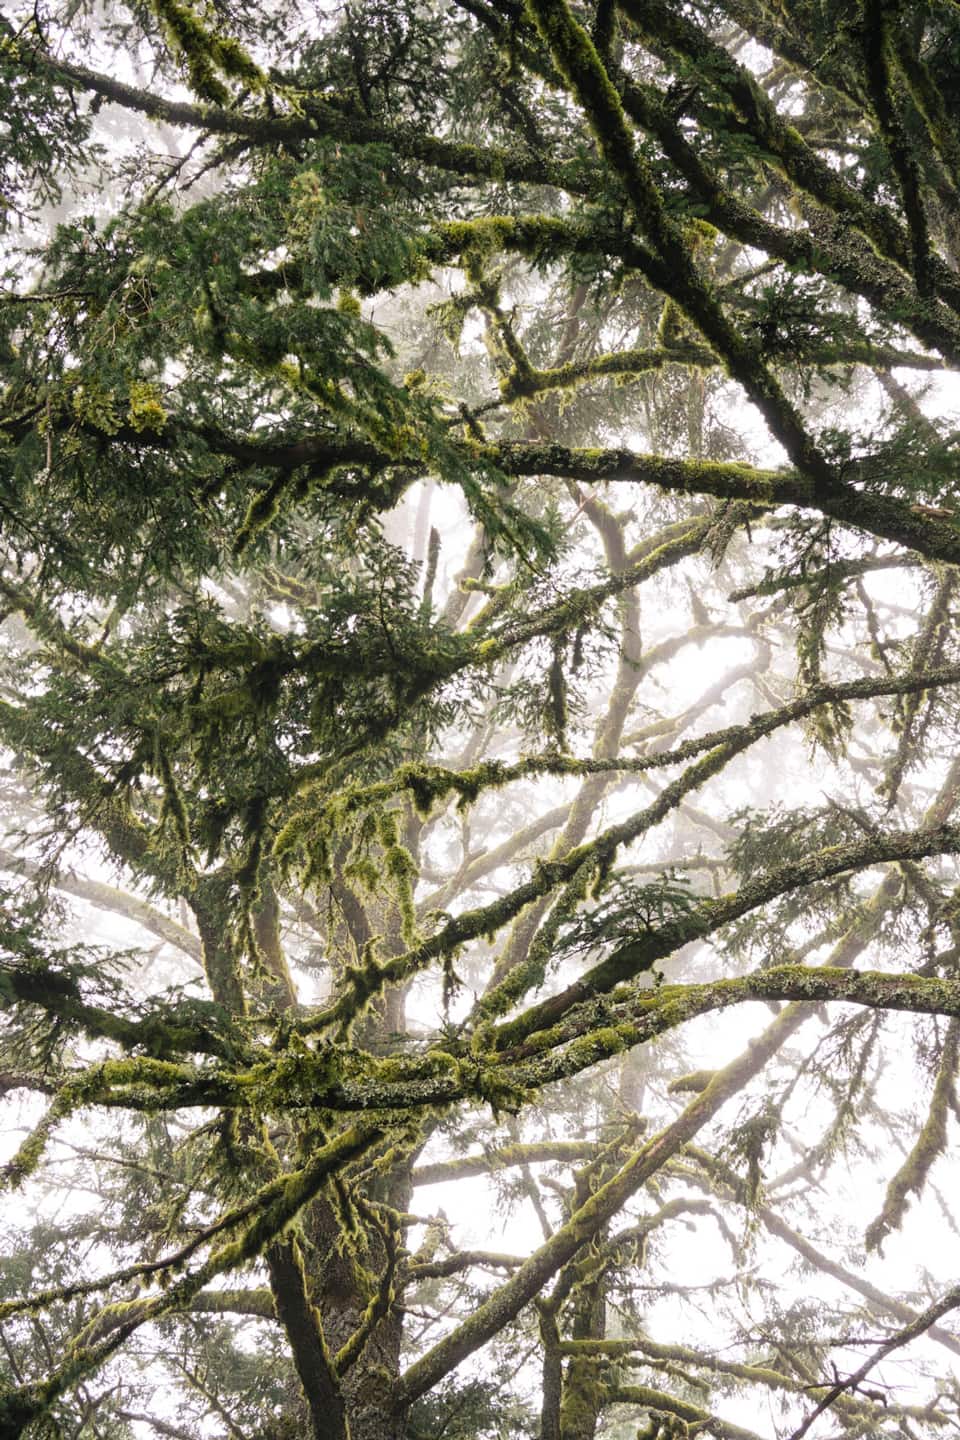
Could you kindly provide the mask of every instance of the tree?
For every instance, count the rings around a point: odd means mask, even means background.
[[[6,246],[0,303],[4,806],[1,1088],[14,1119],[0,1306],[0,1435],[349,1440],[815,1435],[935,1436],[958,1423],[956,1289],[941,1263],[958,1041],[957,450],[948,377],[960,359],[960,9],[953,3],[607,0],[361,0],[343,8],[170,0],[107,7],[52,3],[0,22]],[[490,1250],[470,1212],[495,1200],[511,1218],[511,1250]]]

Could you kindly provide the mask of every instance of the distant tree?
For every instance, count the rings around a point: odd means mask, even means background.
[[[8,1122],[0,1293],[0,1438],[228,1440],[563,1440],[948,1435],[960,1422],[951,1160],[960,1013],[958,647],[960,274],[960,5],[947,3],[606,0],[364,0],[331,9],[300,3],[45,0],[0,18],[3,273],[0,291],[0,738],[4,744],[0,1080]]]

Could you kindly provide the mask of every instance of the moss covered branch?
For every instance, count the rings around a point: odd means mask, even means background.
[[[512,444],[491,449],[490,455],[506,473],[518,475],[551,474],[588,482],[632,482],[649,484],[663,490],[689,494],[709,494],[721,499],[737,499],[766,507],[786,505],[815,510],[856,529],[905,546],[933,560],[960,564],[960,528],[952,518],[917,511],[911,500],[857,487],[847,482],[834,481],[827,490],[818,489],[807,476],[788,471],[764,471],[748,465],[649,456],[625,450],[577,450],[558,445]],[[859,465],[857,479],[860,484],[871,479],[869,459]]]
[[[950,1109],[956,1107],[956,1075],[960,1034],[960,1022],[955,1017],[948,1027],[927,1116],[905,1162],[889,1182],[880,1212],[865,1230],[867,1250],[880,1249],[886,1235],[901,1226],[912,1195],[919,1195],[937,1158],[944,1152],[947,1142],[947,1122]]]

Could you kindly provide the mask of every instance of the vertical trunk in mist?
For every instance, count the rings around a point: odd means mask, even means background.
[[[571,1356],[567,1364],[560,1410],[560,1440],[594,1440],[604,1401],[604,1388],[600,1380],[601,1363],[596,1356]],[[600,1273],[577,1283],[573,1298],[570,1334],[572,1340],[603,1340],[606,1332],[606,1307],[602,1269],[602,1238],[598,1237],[597,1254],[592,1257],[588,1250],[581,1263],[587,1271],[592,1263],[600,1268]]]
[[[351,1236],[346,1247],[343,1222],[326,1200],[314,1204],[308,1222],[314,1281],[314,1294],[328,1348],[334,1356],[357,1331],[386,1266],[382,1235],[370,1226]],[[360,1354],[340,1380],[350,1440],[403,1440],[406,1418],[395,1413],[393,1406],[399,1374],[403,1319],[399,1307],[393,1306],[388,1316],[374,1326]],[[401,1169],[381,1181],[383,1202],[406,1212],[412,1191],[408,1176]]]

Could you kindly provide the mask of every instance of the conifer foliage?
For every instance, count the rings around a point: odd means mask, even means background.
[[[0,1287],[0,1436],[112,1440],[563,1440],[950,1435],[960,1423],[954,1139],[960,1035],[959,434],[954,373],[960,366],[960,10],[954,0],[366,0],[44,1],[0,14],[0,745],[0,1085],[5,1119]]]

